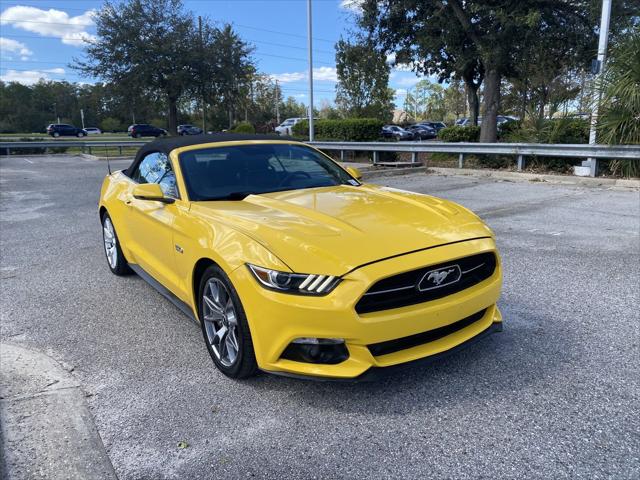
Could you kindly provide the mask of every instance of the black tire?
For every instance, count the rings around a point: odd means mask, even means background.
[[[85,136],[86,135],[82,132],[78,132],[77,135],[77,137],[81,138]]]
[[[105,255],[109,268],[114,275],[122,276],[127,275],[132,273],[127,261],[121,249],[119,240],[109,214],[105,212],[102,217],[101,220],[103,235],[103,243]],[[113,234],[115,241],[115,261],[113,266],[112,263],[107,252],[107,242],[106,237],[107,221],[111,223]]]
[[[53,135],[52,136],[55,138],[59,137],[60,136],[59,132],[55,132],[51,134]]]
[[[143,136],[139,133],[137,133],[133,136],[135,136],[135,138],[140,138]]]
[[[242,304],[238,295],[227,275],[216,265],[211,265],[205,271],[202,276],[198,290],[198,310],[201,328],[207,349],[215,365],[225,376],[235,379],[247,378],[259,372],[255,356],[251,334]],[[237,355],[234,362],[230,365],[225,365],[218,357],[208,337],[204,315],[205,310],[203,297],[208,284],[213,278],[225,285],[234,308],[236,319],[235,329],[238,347]]]

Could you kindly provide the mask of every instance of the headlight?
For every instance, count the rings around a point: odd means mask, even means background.
[[[266,288],[292,294],[321,295],[327,295],[340,282],[340,278],[335,276],[325,275],[303,274],[283,272],[247,264],[248,267],[260,284]]]

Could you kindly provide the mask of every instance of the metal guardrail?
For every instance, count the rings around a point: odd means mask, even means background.
[[[640,145],[618,145],[614,146],[604,145],[574,144],[538,144],[516,143],[457,143],[435,142],[319,142],[310,142],[314,147],[325,150],[341,151],[341,160],[344,160],[344,151],[366,151],[373,152],[373,164],[378,163],[378,152],[390,151],[395,152],[407,152],[412,153],[412,163],[418,163],[417,154],[422,153],[443,153],[458,154],[458,167],[463,168],[466,155],[473,154],[480,155],[484,154],[513,155],[517,157],[517,168],[520,172],[525,166],[525,156],[529,155],[574,158],[590,158],[591,176],[595,176],[597,169],[597,160],[609,158],[640,160]]]
[[[446,153],[458,155],[458,165],[461,169],[464,165],[465,156],[470,154],[481,155],[485,154],[512,155],[517,157],[517,170],[523,170],[525,163],[525,156],[545,156],[571,158],[590,158],[591,175],[595,176],[597,169],[597,160],[606,158],[633,159],[640,161],[640,145],[622,145],[552,144],[504,143],[470,143],[422,142],[326,142],[316,141],[309,144],[323,150],[340,151],[341,160],[344,160],[344,153],[348,151],[367,151],[373,153],[373,163],[378,164],[379,152],[407,152],[412,154],[412,162],[417,163],[419,153]],[[27,148],[40,148],[46,151],[50,148],[63,147],[75,147],[91,153],[96,148],[117,147],[121,153],[124,147],[140,147],[149,141],[138,140],[124,141],[120,140],[90,141],[64,140],[50,140],[48,141],[22,141],[0,142],[0,151],[9,155],[11,150]]]

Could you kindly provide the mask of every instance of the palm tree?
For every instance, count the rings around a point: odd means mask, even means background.
[[[601,115],[598,122],[599,135],[602,141],[611,144],[640,144],[640,26],[635,26],[624,38],[619,44],[614,47],[611,59],[607,64],[607,68],[602,85]],[[615,160],[610,163],[610,168],[614,174],[620,173],[625,176],[640,176],[640,163],[636,160]]]

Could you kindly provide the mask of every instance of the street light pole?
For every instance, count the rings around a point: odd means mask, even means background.
[[[597,142],[597,128],[599,109],[602,93],[601,84],[603,77],[605,66],[609,29],[611,6],[611,0],[603,0],[601,18],[597,59],[597,71],[595,80],[596,92],[596,102],[592,112],[589,139],[589,144],[594,146]],[[594,157],[589,159],[590,175],[594,178],[597,173],[597,161]]]
[[[313,71],[312,36],[312,4],[311,0],[307,0],[307,12],[308,34],[308,60],[309,64],[308,66],[309,70],[308,74],[309,80],[309,109],[308,113],[309,129],[309,141],[314,141],[314,128],[313,107],[314,103],[313,98]]]

